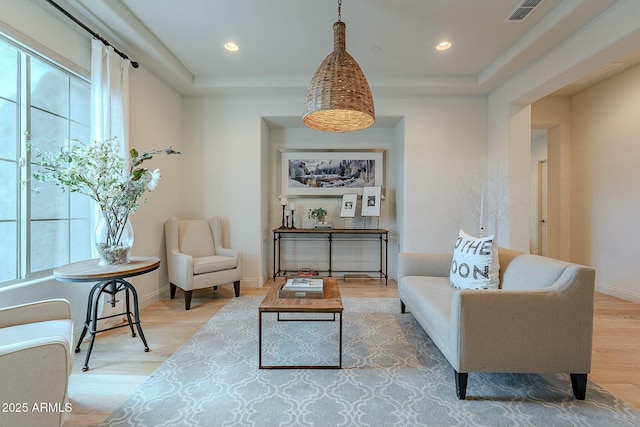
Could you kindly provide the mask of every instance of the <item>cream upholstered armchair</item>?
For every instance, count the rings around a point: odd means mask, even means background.
[[[26,426],[62,426],[64,422],[64,414],[72,410],[67,394],[69,377],[73,366],[73,324],[69,302],[62,299],[53,299],[10,307],[0,308],[0,376],[2,383],[0,390],[0,400],[5,406],[0,414],[0,425],[13,427]]]
[[[242,255],[240,251],[222,247],[222,233],[221,218],[213,217],[208,220],[182,220],[172,217],[165,222],[165,230],[168,272],[170,285],[170,297],[174,300],[177,286],[183,289],[185,294],[185,309],[190,310],[192,290],[212,287],[216,290],[218,285],[234,283],[235,297],[239,297],[242,260]]]

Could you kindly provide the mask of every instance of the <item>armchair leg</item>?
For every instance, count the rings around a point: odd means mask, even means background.
[[[401,313],[404,314],[406,313],[406,307],[405,303],[401,300],[400,299],[401,309]]]
[[[239,297],[240,295],[240,281],[235,281],[234,283],[235,297]]]
[[[460,373],[454,370],[455,379],[456,387],[456,394],[459,400],[466,400],[466,390],[468,378],[468,373]]]
[[[177,286],[171,283],[170,284],[170,297],[171,299],[175,299],[176,292]]]
[[[570,374],[573,392],[576,399],[581,400],[585,400],[586,396],[587,380],[587,374]]]
[[[190,291],[184,291],[185,299],[185,308],[186,310],[190,310],[191,301],[192,297],[192,290],[188,290]]]

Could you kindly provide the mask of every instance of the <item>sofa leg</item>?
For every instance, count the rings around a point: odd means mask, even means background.
[[[188,290],[190,291],[184,291],[185,303],[185,308],[186,310],[190,310],[191,301],[192,297],[192,290]]]
[[[240,281],[235,281],[234,283],[235,297],[239,297],[240,295]]]
[[[170,299],[175,299],[176,292],[177,286],[171,283],[170,284]]]
[[[401,313],[404,314],[406,313],[406,307],[405,303],[401,300],[400,299],[401,309]]]
[[[576,399],[581,400],[585,400],[586,396],[587,380],[587,374],[570,374],[573,392]]]
[[[460,373],[454,370],[455,379],[456,387],[456,394],[459,400],[466,400],[466,392],[468,377],[468,373]]]

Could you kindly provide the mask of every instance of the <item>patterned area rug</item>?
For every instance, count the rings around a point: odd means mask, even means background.
[[[257,307],[262,298],[239,297],[227,304],[123,403],[102,425],[106,427],[215,426],[582,426],[640,426],[640,413],[590,381],[586,401],[574,400],[568,375],[499,374],[470,374],[466,402],[456,399],[452,368],[410,314],[400,314],[398,299],[344,299],[343,370],[258,370],[258,320]],[[338,364],[338,322],[277,321],[274,313],[264,317],[263,364]]]

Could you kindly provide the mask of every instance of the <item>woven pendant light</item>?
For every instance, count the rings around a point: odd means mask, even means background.
[[[334,50],[323,61],[315,73],[309,85],[305,100],[303,118],[305,125],[316,130],[332,132],[345,132],[362,130],[374,124],[375,116],[373,98],[366,78],[357,62],[346,50],[345,34],[346,26],[340,19],[340,9],[341,1],[339,1],[338,21],[333,24],[334,40]]]

